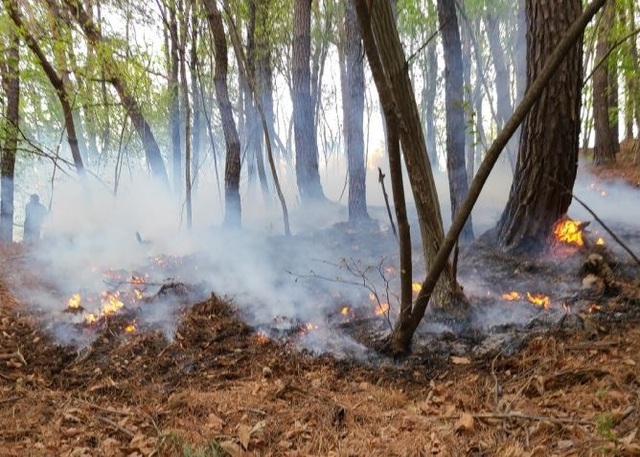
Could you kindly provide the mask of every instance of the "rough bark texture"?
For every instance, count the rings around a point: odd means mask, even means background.
[[[451,210],[451,217],[454,218],[460,204],[468,192],[465,151],[465,138],[466,130],[464,106],[463,73],[462,48],[455,3],[448,0],[437,0],[437,7],[444,55],[445,75],[446,142],[447,156],[447,168],[449,183]],[[460,237],[461,242],[469,242],[474,238],[471,218],[469,218]]]
[[[570,49],[561,65],[524,121],[516,170],[508,201],[497,227],[498,244],[503,248],[514,252],[532,254],[541,252],[546,246],[556,221],[566,213],[571,201],[571,194],[567,190],[573,188],[577,170],[580,121],[582,66],[582,39]],[[529,85],[536,78],[553,50],[572,23],[581,15],[581,0],[526,0],[528,22],[527,41],[527,74]]]
[[[108,44],[108,40],[105,39],[97,26],[78,0],[63,0],[65,4],[80,26],[89,42],[103,58],[103,65],[108,76],[141,140],[146,153],[146,159],[153,176],[168,188],[168,177],[165,165],[157,142],[139,104],[126,85],[122,76],[118,70],[115,62],[110,54],[104,50],[104,45]]]
[[[213,37],[215,49],[215,73],[214,80],[219,110],[221,117],[226,146],[225,183],[225,211],[224,226],[231,228],[239,228],[241,224],[241,202],[239,188],[241,166],[240,153],[240,142],[228,93],[227,80],[228,65],[227,46],[224,28],[221,15],[217,8],[215,0],[202,0]]]
[[[292,53],[292,93],[294,136],[296,164],[296,178],[300,198],[303,203],[319,200],[324,200],[324,194],[321,185],[319,172],[317,140],[314,119],[314,104],[311,94],[310,55],[310,36],[311,8],[312,0],[294,0],[294,21]]]
[[[615,162],[615,154],[616,150],[615,139],[610,123],[611,110],[609,93],[610,87],[610,74],[607,55],[610,45],[608,37],[613,23],[613,16],[614,10],[613,5],[610,1],[603,9],[597,35],[595,62],[601,62],[603,58],[607,59],[593,72],[593,104],[595,140],[594,145],[594,164],[599,165]]]
[[[15,161],[18,141],[19,125],[20,74],[19,67],[19,40],[17,34],[12,32],[9,39],[9,45],[3,58],[6,62],[0,67],[3,90],[6,97],[6,107],[4,127],[0,134],[3,140],[2,144],[0,164],[0,240],[7,242],[13,242],[14,196]]]
[[[364,66],[362,56],[363,51],[357,21],[357,17],[352,2],[346,1],[345,6],[344,28],[341,37],[341,82],[343,125],[343,132],[348,162],[348,183],[349,187],[348,202],[349,220],[353,222],[369,219],[366,203],[366,197],[364,151],[364,139],[363,124],[365,84],[364,79]]]

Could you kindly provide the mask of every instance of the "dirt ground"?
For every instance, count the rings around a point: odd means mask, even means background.
[[[79,351],[56,343],[44,330],[40,316],[12,297],[6,282],[12,258],[22,255],[21,245],[2,246],[0,260],[0,456],[307,456],[632,456],[640,455],[640,279],[627,278],[621,289],[600,299],[595,313],[579,315],[580,325],[534,333],[514,355],[425,357],[419,355],[396,361],[382,358],[364,363],[301,352],[288,342],[271,340],[239,320],[232,304],[214,296],[183,311],[173,342],[157,330],[125,332],[126,317],[117,315],[100,322],[99,336],[90,346]],[[639,186],[640,168],[627,162],[625,178]]]

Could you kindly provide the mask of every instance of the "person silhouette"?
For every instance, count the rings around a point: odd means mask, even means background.
[[[31,194],[30,201],[25,208],[25,213],[24,232],[23,239],[24,243],[31,244],[37,242],[41,236],[42,225],[47,215],[48,211],[46,207],[40,203],[38,194]]]

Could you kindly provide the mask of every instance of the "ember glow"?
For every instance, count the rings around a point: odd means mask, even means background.
[[[412,285],[412,289],[413,293],[419,293],[422,287],[422,284],[417,282],[413,282]]]
[[[73,310],[77,310],[81,309],[81,304],[82,298],[80,294],[79,293],[75,293],[69,298],[67,303],[68,309]]]
[[[581,222],[569,219],[564,219],[557,222],[553,231],[556,241],[567,244],[574,245],[579,247],[584,245],[583,232],[582,234]]]
[[[389,310],[389,304],[387,303],[380,303],[377,307],[376,305],[375,311],[374,311],[376,315],[382,315],[386,314]]]
[[[126,326],[125,325],[124,331],[127,333],[132,333],[136,331],[136,327],[134,323],[131,323]]]
[[[599,246],[605,245],[605,242],[603,238],[601,237],[599,237],[596,241],[596,245],[601,245]]]
[[[521,296],[519,292],[515,291],[511,291],[511,292],[504,293],[501,297],[506,300],[511,301],[517,300],[521,298]]]
[[[341,309],[341,314],[346,316],[347,315],[349,314],[349,307],[346,306]]]
[[[544,309],[548,309],[550,306],[550,299],[548,296],[541,294],[534,293],[534,294],[527,292],[526,296],[528,301],[533,304],[537,306],[543,307]]]

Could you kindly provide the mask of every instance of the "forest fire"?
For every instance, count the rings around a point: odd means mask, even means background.
[[[541,307],[545,309],[549,309],[550,305],[550,298],[546,295],[535,293],[533,294],[527,291],[526,297],[529,302],[537,306]]]
[[[519,292],[515,291],[511,291],[511,292],[504,293],[501,297],[506,300],[511,301],[517,300],[521,298],[521,296]]]
[[[115,313],[124,307],[124,303],[119,299],[120,293],[116,291],[117,292],[111,293],[107,292],[103,292],[102,309],[102,314],[107,315],[113,314]]]
[[[75,311],[79,311],[83,309],[81,305],[82,298],[80,294],[79,293],[75,293],[68,299],[67,304],[67,308],[70,310]]]
[[[124,331],[127,333],[133,333],[137,330],[135,324],[136,323],[130,323],[124,327]]]
[[[579,247],[584,246],[583,230],[582,230],[585,224],[579,221],[566,218],[557,222],[553,231],[556,242]]]

